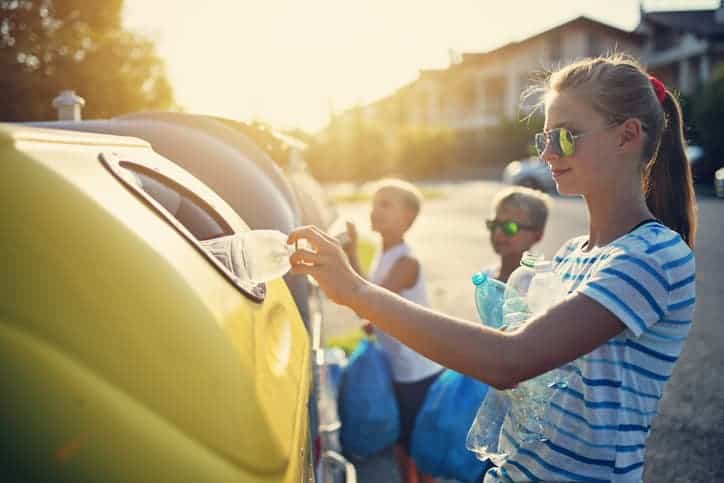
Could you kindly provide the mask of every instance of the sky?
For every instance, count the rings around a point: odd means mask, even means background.
[[[164,59],[177,102],[188,112],[215,115],[246,121],[261,120],[281,129],[298,128],[313,132],[325,126],[331,113],[384,97],[417,78],[421,69],[444,68],[450,64],[450,52],[483,52],[546,30],[581,15],[627,30],[635,29],[639,19],[639,0],[214,0],[124,0],[124,26],[155,39],[159,55]],[[700,8],[715,8],[719,0],[647,0],[642,3],[649,10]]]

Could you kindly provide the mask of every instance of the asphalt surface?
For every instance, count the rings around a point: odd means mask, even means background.
[[[705,186],[697,195],[699,227],[696,250],[697,266],[697,300],[695,321],[681,357],[668,384],[648,441],[644,482],[709,482],[724,481],[724,316],[724,200],[713,197],[712,190]],[[483,221],[490,213],[492,197],[503,186],[493,182],[468,182],[455,184],[438,184],[431,186],[444,195],[426,203],[408,238],[422,263],[432,307],[449,314],[474,319],[476,315],[470,277],[472,273],[495,262]],[[577,198],[556,197],[545,236],[539,247],[549,259],[566,239],[587,232],[587,217],[583,201]],[[399,477],[389,450],[375,457],[355,463],[360,483],[399,482]],[[325,337],[346,333],[358,322],[352,313],[342,308],[329,306]],[[370,237],[367,202],[339,206],[342,215],[356,222],[364,236]]]

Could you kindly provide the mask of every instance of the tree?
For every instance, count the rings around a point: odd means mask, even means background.
[[[724,139],[721,135],[719,127],[724,125],[724,64],[715,70],[711,78],[706,82],[698,95],[693,99],[692,113],[696,139],[701,145],[707,155],[717,162],[724,160]]]
[[[4,67],[0,76],[0,120],[11,121],[53,120],[56,116],[51,100],[63,89],[73,89],[88,101],[83,116],[89,118],[107,117],[140,110],[167,109],[174,106],[172,89],[166,77],[163,61],[158,57],[153,42],[144,36],[124,30],[121,25],[122,0],[95,0],[91,3],[84,0],[0,0],[0,64]]]

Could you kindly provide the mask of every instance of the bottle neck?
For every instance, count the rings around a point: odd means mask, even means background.
[[[522,256],[520,261],[520,265],[530,268],[536,268],[539,264],[544,263],[544,259],[543,254],[527,251],[525,251]]]

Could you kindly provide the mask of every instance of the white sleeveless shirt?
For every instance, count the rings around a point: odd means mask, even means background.
[[[375,335],[389,361],[393,375],[393,379],[397,382],[415,382],[430,376],[442,370],[442,366],[421,355],[399,341],[375,327]],[[371,280],[378,285],[382,283],[391,269],[400,258],[411,254],[411,248],[405,243],[401,243],[389,249],[376,258],[373,264]],[[428,306],[427,295],[421,268],[416,282],[411,288],[400,291],[399,295],[411,301],[421,305]]]

